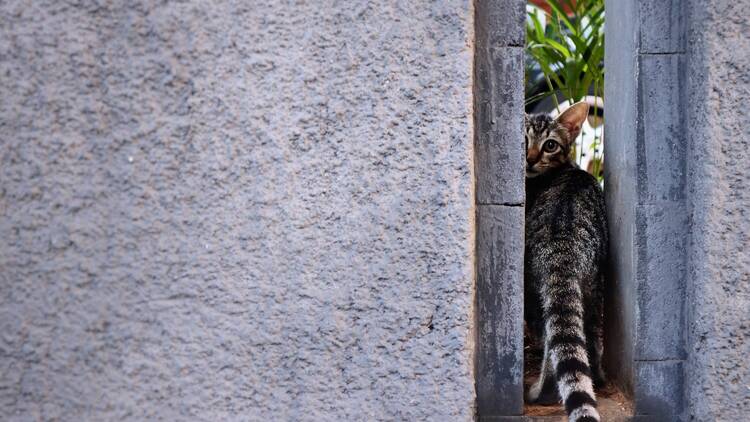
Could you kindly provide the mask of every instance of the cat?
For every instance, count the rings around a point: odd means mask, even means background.
[[[603,349],[603,281],[608,251],[607,223],[603,192],[596,178],[578,168],[571,158],[571,148],[588,114],[588,103],[576,103],[554,119],[546,115],[527,115],[525,125],[527,152],[526,180],[525,273],[525,318],[528,326],[537,337],[543,339],[544,355],[539,378],[527,392],[526,400],[533,403],[549,403],[563,401],[570,422],[600,421],[593,385],[600,386],[605,379],[601,364]]]

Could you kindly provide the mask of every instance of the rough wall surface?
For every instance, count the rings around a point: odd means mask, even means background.
[[[687,136],[684,126],[685,94],[685,65],[683,5],[677,1],[637,0],[639,1],[607,1],[607,33],[605,97],[612,100],[607,102],[605,188],[610,224],[611,260],[605,354],[608,373],[627,391],[632,391],[635,401],[635,413],[667,421],[681,417],[684,409],[684,390],[686,266],[689,230],[686,194],[686,152]]]
[[[607,1],[607,76],[606,97],[610,99],[607,110],[606,177],[613,246],[617,316],[612,327],[627,340],[609,342],[607,347],[623,345],[625,362],[610,361],[611,374],[633,386],[636,415],[656,416],[660,420],[744,420],[750,412],[750,298],[750,256],[746,250],[750,235],[746,212],[750,204],[747,188],[750,172],[743,163],[750,160],[750,129],[747,124],[747,105],[750,100],[750,25],[742,12],[750,6],[750,0],[672,1],[640,0],[636,2]]]
[[[475,5],[475,44],[474,70],[476,209],[476,345],[475,358],[477,417],[481,422],[489,418],[519,415],[523,412],[523,258],[525,184],[523,133],[524,74],[525,4],[524,0],[476,0]]]
[[[472,152],[472,6],[469,0],[364,2],[196,2],[50,2],[7,1],[0,4],[0,371],[0,406],[4,420],[469,420],[473,418],[474,382],[472,370],[473,229]]]
[[[747,117],[750,89],[750,26],[745,12],[750,8],[749,0],[717,0],[706,2],[696,0],[691,2],[688,79],[691,102],[688,112],[691,153],[689,160],[693,230],[689,271],[690,281],[689,353],[687,373],[687,400],[690,420],[746,420],[750,411],[750,276],[750,226],[748,222],[750,169],[746,164],[750,158],[750,128]]]

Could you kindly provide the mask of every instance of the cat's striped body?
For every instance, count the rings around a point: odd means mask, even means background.
[[[571,137],[577,134],[575,130],[545,116],[532,116],[527,119],[527,159],[529,167],[527,187],[525,271],[527,322],[544,340],[544,356],[540,378],[527,394],[529,401],[546,401],[562,399],[571,421],[599,421],[592,378],[602,382],[601,360],[602,346],[603,274],[607,257],[607,230],[603,194],[595,178],[577,167],[567,159]],[[555,149],[544,144],[551,139],[558,144]]]

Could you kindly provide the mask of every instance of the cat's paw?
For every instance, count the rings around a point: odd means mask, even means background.
[[[531,404],[552,405],[560,402],[560,398],[556,386],[553,382],[548,382],[544,384],[541,380],[537,380],[529,389],[525,394],[526,402]]]
[[[592,372],[592,379],[594,387],[597,389],[604,387],[606,383],[606,376],[601,366],[595,368]]]

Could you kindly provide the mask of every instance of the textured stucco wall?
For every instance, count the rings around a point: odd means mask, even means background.
[[[195,2],[8,1],[0,3],[0,371],[0,406],[4,420],[220,420],[471,420],[474,413],[472,306],[473,295],[472,70],[473,11],[470,0],[427,1]]]
[[[750,22],[747,18],[750,0],[714,0],[707,2],[693,0],[690,9],[690,29],[688,36],[689,67],[687,76],[691,101],[688,113],[691,154],[688,160],[693,229],[689,271],[690,280],[689,351],[688,367],[686,371],[688,414],[690,420],[746,420],[750,414],[750,276],[750,223],[747,216],[750,205],[750,127],[747,114],[750,100]]]

